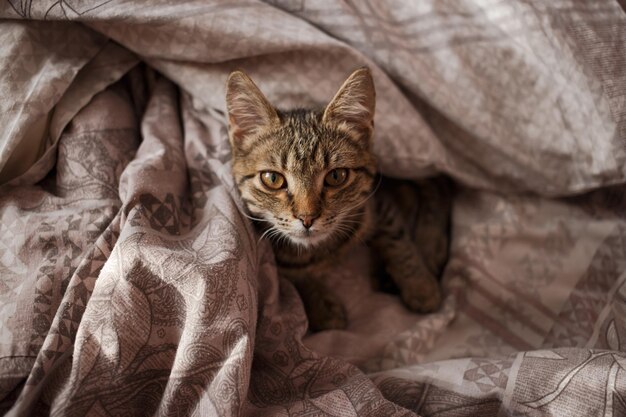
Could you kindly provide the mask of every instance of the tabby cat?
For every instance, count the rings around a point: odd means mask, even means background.
[[[442,297],[437,279],[447,259],[448,241],[447,232],[451,199],[447,181],[440,179],[426,181],[419,185],[405,181],[385,180],[374,195],[379,179],[372,143],[373,122],[375,107],[375,90],[372,76],[366,67],[353,72],[325,108],[309,110],[300,109],[284,111],[273,107],[249,77],[241,71],[231,73],[228,80],[226,97],[235,181],[247,210],[262,232],[272,243],[280,275],[292,281],[302,298],[312,330],[339,329],[347,326],[345,309],[323,280],[328,270],[355,242],[366,241],[385,266],[387,274],[396,285],[406,306],[415,312],[430,312],[438,309]]]

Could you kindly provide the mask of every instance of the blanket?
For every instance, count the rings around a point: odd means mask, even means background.
[[[612,0],[424,0],[420,2],[355,0],[130,0],[3,0],[0,6],[0,216],[0,412],[10,416],[242,415],[247,416],[613,416],[626,415],[626,47],[625,4]],[[374,147],[383,174],[409,180],[444,173],[457,183],[452,219],[451,255],[442,280],[445,296],[441,311],[428,315],[411,314],[395,296],[371,290],[366,249],[358,246],[333,272],[333,288],[348,306],[348,329],[309,334],[302,303],[292,284],[278,278],[272,250],[245,217],[231,174],[224,98],[226,77],[232,69],[245,69],[272,102],[283,108],[324,104],[353,69],[366,65],[372,70],[378,92]]]

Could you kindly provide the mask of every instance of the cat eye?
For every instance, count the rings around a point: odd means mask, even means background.
[[[344,168],[339,168],[331,171],[327,174],[324,181],[325,185],[334,186],[338,186],[342,184],[347,180],[348,174],[348,170]]]
[[[284,176],[276,172],[272,171],[265,171],[260,173],[260,177],[263,184],[267,187],[272,190],[278,190],[286,187],[287,184]]]

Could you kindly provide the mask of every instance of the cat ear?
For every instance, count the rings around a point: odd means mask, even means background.
[[[373,79],[369,69],[364,67],[354,71],[344,83],[326,108],[322,117],[323,122],[336,125],[347,129],[353,132],[359,137],[368,140],[372,134],[373,128],[373,121],[375,109],[375,89]]]
[[[235,71],[230,74],[227,83],[226,101],[228,114],[231,146],[238,147],[242,146],[246,141],[266,128],[279,123],[279,117],[276,111],[251,79],[244,73],[240,71]]]

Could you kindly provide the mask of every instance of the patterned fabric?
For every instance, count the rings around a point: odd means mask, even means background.
[[[110,1],[1,0],[0,171],[6,166],[34,123],[50,115],[48,149],[23,175],[0,187],[0,410],[8,415],[240,415],[491,416],[508,415],[619,416],[626,412],[626,138],[626,14],[618,2],[565,0],[304,1]],[[245,216],[232,182],[225,118],[224,85],[227,74],[237,67],[247,71],[271,100],[283,107],[324,103],[356,66],[370,65],[377,85],[376,150],[384,174],[414,179],[439,171],[451,175],[459,185],[454,206],[451,257],[443,279],[446,298],[442,310],[426,317],[409,313],[395,296],[371,289],[366,248],[356,247],[330,278],[348,308],[349,329],[308,335],[301,301],[291,284],[278,279],[271,247],[259,238]]]

